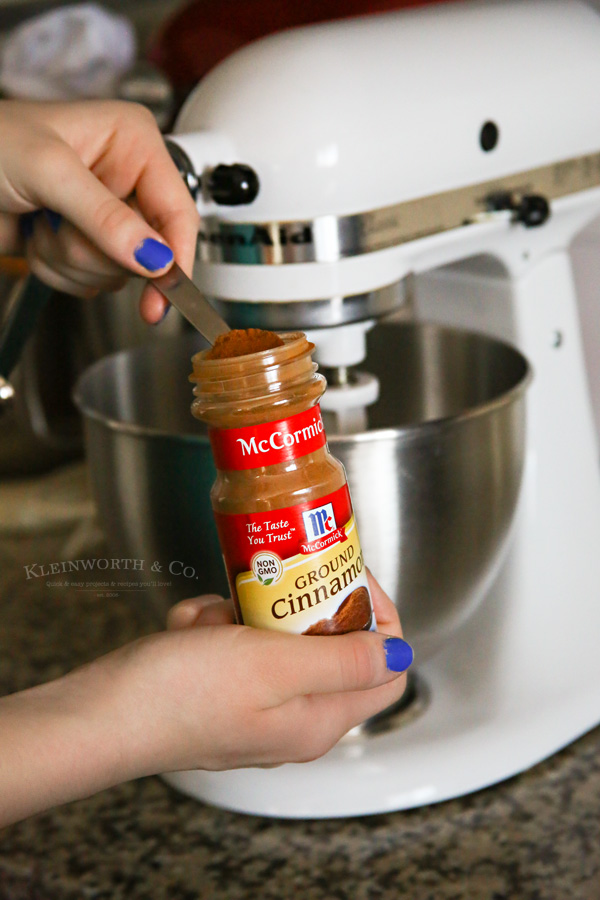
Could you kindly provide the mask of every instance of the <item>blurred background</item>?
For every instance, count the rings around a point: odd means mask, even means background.
[[[152,110],[162,131],[167,134],[186,96],[207,71],[239,47],[268,33],[296,25],[447,0],[267,0],[111,0],[105,2],[65,4],[51,0],[0,0],[0,98],[75,99],[94,97],[114,97],[143,103]],[[71,398],[73,386],[83,371],[96,360],[123,349],[159,341],[186,331],[189,327],[174,309],[158,329],[142,323],[137,311],[141,283],[134,278],[123,291],[85,302],[53,292],[11,377],[16,399],[0,419],[0,530],[40,525],[56,516],[94,515],[87,493],[81,420]],[[0,327],[27,284],[27,268],[23,259],[0,257]],[[579,237],[574,248],[581,278],[583,304],[596,302],[584,293],[600,274],[596,250],[600,227],[596,222]],[[49,504],[50,491],[32,487],[28,478],[46,476],[44,484],[58,486],[58,493]],[[583,340],[596,341],[596,334],[587,334]],[[22,502],[23,490],[29,491],[27,504]],[[600,371],[589,375],[600,383]],[[600,9],[600,0],[588,1]],[[84,497],[83,506],[74,499]]]

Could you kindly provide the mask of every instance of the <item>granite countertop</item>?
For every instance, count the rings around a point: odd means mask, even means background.
[[[142,779],[36,816],[0,832],[0,898],[14,900],[73,900],[83,898],[177,900],[241,898],[320,900],[394,898],[417,900],[600,900],[600,729],[596,729],[551,759],[502,784],[461,799],[406,812],[343,820],[281,821],[236,814],[206,806],[176,793],[158,778]],[[45,579],[26,578],[23,565],[52,561],[103,543],[89,502],[58,476],[59,487],[43,524],[33,502],[47,502],[48,492],[31,485],[0,485],[0,693],[7,693],[48,679],[133,638],[149,628],[149,623],[132,598],[99,599],[95,593],[45,588]],[[80,490],[85,476],[77,469],[74,478]]]

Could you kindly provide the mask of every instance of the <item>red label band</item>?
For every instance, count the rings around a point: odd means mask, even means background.
[[[216,467],[221,470],[239,470],[250,469],[282,463],[314,452],[326,444],[326,439],[319,405],[315,405],[309,409],[289,418],[248,427],[227,429],[210,429],[209,434]]]
[[[216,513],[215,517],[238,622],[246,625],[300,634],[331,634],[374,626],[368,583],[347,484],[334,492],[294,506],[254,513],[228,514]]]
[[[299,553],[305,555],[315,553],[339,543],[343,545],[347,540],[345,526],[352,516],[352,507],[348,486],[344,486],[336,491],[313,501],[286,508],[266,512],[245,514],[215,514],[216,523],[227,566],[233,581],[238,573],[250,569],[252,555],[267,550],[275,553],[283,559],[287,559]]]

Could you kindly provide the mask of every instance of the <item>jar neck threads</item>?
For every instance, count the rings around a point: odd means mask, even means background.
[[[213,427],[226,428],[247,424],[272,421],[288,416],[314,405],[325,390],[325,378],[317,373],[317,367],[311,356],[314,346],[301,331],[281,335],[283,345],[272,349],[236,357],[220,359],[205,359],[206,350],[192,357],[193,370],[189,380],[195,384],[192,413]]]

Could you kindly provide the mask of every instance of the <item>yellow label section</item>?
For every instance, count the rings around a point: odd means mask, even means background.
[[[298,554],[286,560],[282,560],[279,575],[269,585],[262,583],[253,571],[240,573],[236,579],[236,589],[244,623],[250,626],[294,633],[302,633],[319,621],[332,618],[346,597],[359,587],[367,587],[367,578],[354,517],[344,527],[346,538],[323,550],[308,555]]]

